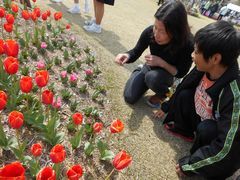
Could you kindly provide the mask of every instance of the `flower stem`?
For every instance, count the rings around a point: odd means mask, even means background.
[[[29,96],[27,94],[26,99],[27,112],[29,109]]]
[[[2,30],[2,39],[4,39],[4,33],[3,28],[4,30],[3,25],[3,18],[1,18],[1,22]]]
[[[41,103],[41,96],[42,88],[40,88],[39,96],[39,100]]]
[[[55,179],[59,179],[60,173],[59,175],[60,171],[60,167],[61,163],[57,163],[55,164],[54,165],[54,169],[56,173],[56,177],[58,177]]]
[[[113,167],[113,169],[110,173],[105,179],[105,180],[109,180],[109,179],[113,173],[115,169]]]
[[[111,138],[112,134],[113,133],[110,133],[107,139],[106,143],[108,144]]]
[[[21,162],[23,160],[23,156],[22,149],[20,141],[20,133],[18,129],[16,129],[16,137],[17,139],[19,152],[20,152],[17,156]]]

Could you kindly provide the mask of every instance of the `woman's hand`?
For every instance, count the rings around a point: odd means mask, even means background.
[[[154,113],[154,118],[158,118],[163,119],[165,115],[165,111],[164,113],[161,109],[159,110],[158,111]]]
[[[158,66],[164,68],[166,64],[166,63],[163,59],[159,57],[154,55],[148,54],[149,55],[145,55],[146,64],[150,66]]]
[[[145,56],[146,64],[150,66],[156,66],[160,67],[164,69],[174,76],[177,74],[177,70],[175,66],[171,65],[165,61],[160,57],[153,55],[149,54]]]
[[[185,177],[186,176],[182,171],[179,164],[177,164],[176,167],[176,172],[179,177]]]
[[[126,63],[129,59],[129,54],[125,53],[121,54],[118,54],[115,59],[115,62],[120,65],[122,65]]]

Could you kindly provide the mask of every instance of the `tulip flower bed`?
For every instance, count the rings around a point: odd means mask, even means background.
[[[62,25],[62,12],[52,12],[48,10],[42,10],[33,3],[32,10],[17,2],[9,0],[0,0],[0,98],[0,179],[35,179],[39,180],[52,179],[67,179],[74,180],[82,178],[109,178],[115,170],[120,171],[129,166],[132,160],[131,156],[123,150],[114,150],[114,137],[119,136],[124,127],[122,121],[110,115],[110,105],[106,95],[106,87],[101,76],[101,72],[96,62],[96,57],[93,51],[82,43],[79,37],[70,31],[70,25]]]

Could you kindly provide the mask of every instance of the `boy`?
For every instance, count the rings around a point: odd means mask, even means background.
[[[162,108],[154,115],[162,118],[167,111],[169,113],[164,121],[165,127],[171,134],[189,141],[194,141],[193,145],[190,151],[190,155],[180,159],[176,167],[176,171],[178,175],[191,175],[195,174],[203,176],[210,179],[224,179],[232,175],[236,170],[240,168],[240,123],[239,119],[240,113],[240,94],[239,87],[240,83],[238,62],[237,60],[240,50],[240,38],[239,33],[234,29],[232,25],[224,21],[219,21],[208,25],[197,32],[195,36],[195,49],[192,54],[193,62],[197,65],[183,80],[179,85],[174,94],[168,102],[162,104]]]

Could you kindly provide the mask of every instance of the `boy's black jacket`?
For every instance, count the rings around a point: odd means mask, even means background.
[[[236,170],[240,168],[240,125],[239,121],[240,117],[240,89],[239,91],[240,84],[240,80],[238,63],[235,63],[227,69],[225,73],[215,82],[213,86],[206,90],[206,91],[212,99],[213,103],[213,109],[212,113],[217,122],[218,131],[218,135],[216,139],[212,141],[210,145],[201,147],[194,153],[179,160],[180,167],[185,174],[189,175],[194,173],[196,174],[200,174],[211,179],[224,179],[227,177],[232,175]],[[163,123],[165,123],[175,120],[173,115],[175,106],[175,98],[181,90],[186,89],[195,89],[198,85],[204,74],[203,72],[199,72],[195,67],[183,80],[179,85],[176,90],[174,94],[168,102],[162,104],[162,110],[169,113]]]

